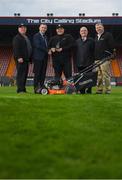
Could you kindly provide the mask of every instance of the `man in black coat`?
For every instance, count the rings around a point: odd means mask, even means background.
[[[33,54],[34,70],[34,92],[37,93],[38,91],[38,89],[42,88],[44,86],[44,82],[46,74],[47,63],[48,57],[48,50],[47,39],[45,35],[45,34],[47,30],[47,25],[43,24],[42,23],[39,27],[39,32],[34,35],[33,40]]]
[[[18,34],[14,37],[13,42],[13,50],[14,58],[16,63],[17,73],[16,79],[17,83],[17,93],[25,93],[26,91],[25,84],[26,86],[26,81],[28,73],[28,68],[29,62],[31,57],[32,49],[30,41],[26,35],[27,28],[26,27],[24,24],[20,24],[18,27]]]
[[[109,51],[111,53],[113,53],[114,47],[114,42],[112,34],[109,32],[105,32],[104,27],[104,25],[100,23],[99,23],[95,25],[95,27],[97,34],[95,40],[95,60],[98,62],[102,60],[102,59],[107,57],[111,55],[105,52]],[[110,67],[110,61],[111,60],[107,61],[101,65],[99,66],[98,71],[98,77],[97,92],[95,93],[99,94],[102,94],[104,91],[106,95],[111,93],[111,84]]]
[[[58,82],[61,78],[62,72],[63,72],[66,78],[67,79],[72,76],[72,69],[71,56],[71,52],[72,48],[74,45],[74,41],[73,37],[69,34],[65,34],[64,26],[60,24],[56,27],[56,31],[57,35],[54,36],[50,39],[49,44],[49,51],[52,56],[54,70],[55,72],[55,78]]]
[[[95,44],[93,39],[89,37],[88,36],[88,29],[85,27],[81,27],[80,30],[80,37],[81,38],[77,39],[76,44],[76,64],[79,72],[81,71],[87,67],[94,63],[94,52]],[[92,92],[92,88],[88,88],[87,90],[85,89],[80,90],[81,94],[89,93],[90,95]]]

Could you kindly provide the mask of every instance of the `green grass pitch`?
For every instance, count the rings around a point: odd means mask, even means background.
[[[73,179],[90,178],[95,179],[99,178],[104,179],[110,178],[113,179],[122,178],[122,87],[112,87],[112,95],[95,95],[97,94],[89,95],[47,95],[45,96],[34,94],[33,95],[32,88],[28,88],[29,93],[25,94],[16,94],[16,90],[15,87],[0,87],[0,179],[34,179],[38,178],[47,179]]]

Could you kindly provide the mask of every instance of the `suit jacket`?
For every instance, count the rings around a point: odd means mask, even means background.
[[[94,61],[94,52],[95,44],[93,39],[91,38],[87,38],[86,41],[82,41],[82,40],[80,37],[76,42],[76,61],[77,67],[81,67],[81,66],[85,67],[91,65]]]
[[[22,58],[23,58],[24,61],[29,61],[29,57],[30,59],[28,52],[27,43],[24,37],[19,33],[14,37],[13,42],[13,52],[14,58],[17,62],[17,59]]]
[[[36,60],[40,60],[40,61],[44,59],[44,57],[47,57],[48,55],[48,51],[47,44],[46,44],[44,39],[40,33],[41,32],[39,32],[35,34],[33,38],[33,59]]]
[[[108,51],[112,53],[113,53],[114,45],[114,40],[112,34],[108,32],[104,32],[98,40],[98,38],[96,35],[95,42],[95,59],[98,60],[99,60],[108,56],[110,55],[105,52]]]
[[[49,42],[49,49],[52,48],[56,48],[57,44],[60,46],[58,47],[63,49],[62,50],[61,52],[56,52],[52,53],[52,57],[55,59],[59,59],[59,57],[62,57],[63,60],[63,58],[65,59],[70,57],[71,56],[71,52],[75,43],[75,41],[73,37],[69,34],[65,34],[61,35],[56,35],[51,38]]]

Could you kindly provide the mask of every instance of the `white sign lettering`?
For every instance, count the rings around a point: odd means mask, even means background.
[[[30,19],[26,19],[28,24],[42,24],[40,23],[49,24],[90,24],[101,23],[101,19],[87,18],[37,18],[39,19],[32,18],[28,18]]]

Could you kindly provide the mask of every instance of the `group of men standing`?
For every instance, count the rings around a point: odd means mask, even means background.
[[[26,92],[25,83],[26,85],[26,80],[28,72],[28,67],[30,59],[32,59],[34,64],[34,92],[37,93],[39,88],[43,87],[45,79],[48,57],[48,55],[52,56],[53,67],[55,74],[55,78],[58,82],[60,80],[63,72],[66,79],[70,78],[72,75],[72,67],[71,56],[74,55],[74,61],[79,72],[95,62],[96,61],[98,62],[107,56],[106,55],[105,51],[110,51],[112,54],[114,46],[112,34],[104,31],[104,26],[100,23],[95,25],[96,30],[97,34],[95,39],[88,37],[88,30],[85,26],[80,28],[80,36],[76,41],[70,34],[66,34],[65,31],[64,26],[59,24],[56,28],[56,35],[52,37],[48,42],[45,34],[47,30],[47,25],[43,24],[39,25],[39,32],[33,36],[32,48],[30,41],[26,35],[27,27],[22,23],[18,28],[18,34],[14,37],[13,42],[13,49],[17,70],[17,93],[21,93]],[[103,92],[103,85],[104,83],[105,91],[107,94],[111,92],[110,77],[110,69],[109,65],[110,61],[108,61],[98,67],[98,75],[97,92],[95,93],[102,94]],[[79,93],[83,94],[87,93],[91,94],[93,89],[89,88],[87,89],[81,89]]]

